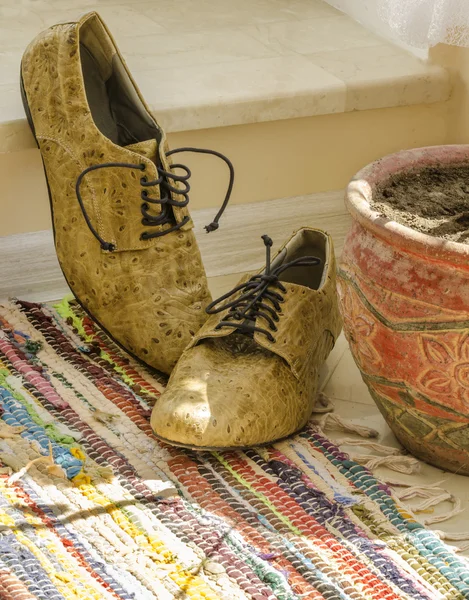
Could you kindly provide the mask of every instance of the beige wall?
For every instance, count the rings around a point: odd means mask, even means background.
[[[236,174],[233,202],[251,202],[343,188],[356,171],[367,163],[385,154],[404,148],[443,143],[447,140],[447,104],[428,105],[361,111],[289,120],[178,133],[169,136],[172,147],[190,145],[216,149],[227,154],[235,164]],[[50,228],[49,205],[39,150],[29,150],[0,154],[0,236]],[[227,171],[225,164],[215,158],[193,155],[180,157],[190,165],[193,172],[191,203],[192,208],[213,207],[220,205],[226,191]]]
[[[449,69],[452,75],[453,83],[453,91],[451,99],[449,103],[447,143],[469,143],[469,48],[461,48],[444,45],[439,45],[431,51],[430,56],[431,60],[440,64]]]

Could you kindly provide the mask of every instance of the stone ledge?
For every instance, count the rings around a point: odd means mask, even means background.
[[[439,102],[447,100],[450,94],[450,77],[444,68],[430,64],[379,38],[320,0],[260,0],[254,5],[247,0],[206,0],[202,4],[184,0],[177,3],[162,3],[162,9],[156,17],[153,3],[138,1],[126,7],[117,0],[104,0],[99,10],[115,35],[118,43],[155,116],[168,132],[176,132],[306,117],[351,111]],[[70,0],[57,4],[56,0],[47,0],[33,12],[12,6],[0,24],[0,54],[2,58],[2,72],[0,76],[0,153],[35,147],[23,114],[19,90],[19,64],[24,47],[39,31],[56,22],[75,19],[87,9],[87,0],[77,0],[74,8],[66,7]],[[185,18],[175,26],[178,15]]]

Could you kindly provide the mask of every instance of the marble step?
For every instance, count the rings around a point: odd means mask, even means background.
[[[201,2],[160,0],[157,4],[143,0],[100,0],[98,10],[108,24],[155,116],[168,132],[180,132],[357,111],[443,102],[450,96],[449,74],[442,67],[430,64],[376,36],[321,0],[205,0]],[[25,120],[19,94],[19,68],[22,53],[32,38],[45,28],[58,22],[73,21],[93,7],[89,0],[44,0],[30,5],[11,0],[3,0],[0,7],[0,152],[20,150],[35,147]]]

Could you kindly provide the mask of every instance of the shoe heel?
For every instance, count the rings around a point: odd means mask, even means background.
[[[25,90],[24,85],[22,74],[22,69],[20,69],[20,84],[21,96],[23,105],[27,120],[33,135],[35,141],[38,148],[39,148],[38,140],[37,139],[34,125]]]

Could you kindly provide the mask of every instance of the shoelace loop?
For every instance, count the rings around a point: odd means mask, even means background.
[[[208,305],[205,311],[209,314],[216,314],[228,310],[228,315],[214,328],[218,330],[224,327],[235,329],[244,334],[252,335],[256,332],[264,334],[270,342],[275,343],[275,339],[271,332],[278,331],[275,323],[279,321],[280,305],[284,300],[284,295],[288,291],[279,279],[281,273],[292,267],[300,267],[317,266],[321,264],[321,259],[313,256],[301,257],[280,265],[272,270],[271,265],[271,255],[272,239],[266,235],[262,236],[266,250],[266,267],[264,273],[255,275],[246,282],[241,284]],[[261,318],[266,321],[268,328],[257,327],[255,323],[257,318]],[[222,303],[240,292],[241,294],[228,302]]]
[[[145,189],[141,193],[142,205],[141,203],[142,225],[151,227],[164,225],[172,222],[172,212],[169,207],[185,207],[189,202],[189,198],[191,170],[185,165],[179,163],[170,165],[171,172],[156,164],[158,179],[149,181],[145,175],[140,178],[140,184],[144,187],[159,186],[163,192],[158,199],[150,197]],[[134,169],[145,171],[146,167],[144,163],[136,164],[120,162],[108,162],[89,166],[82,171],[77,179],[75,188],[78,201],[87,225],[94,236],[99,242],[102,249],[111,252],[115,250],[115,246],[112,242],[108,242],[103,239],[93,225],[85,208],[80,189],[83,178],[90,172],[100,169],[112,167]],[[219,221],[227,206],[232,192],[234,181],[234,168],[230,160],[223,154],[213,150],[189,147],[183,147],[168,151],[165,156],[170,156],[177,153],[188,152],[213,155],[224,161],[229,169],[229,184],[221,207],[212,222],[205,227],[207,234],[219,228]],[[174,231],[181,229],[190,219],[187,215],[182,221],[169,228],[162,231],[153,232],[143,231],[139,239],[147,240],[163,236]],[[160,214],[155,216],[149,212],[151,204],[158,204],[162,206]],[[182,201],[174,200],[172,194],[184,197]],[[185,174],[174,173],[173,169],[181,169]],[[184,185],[182,189],[174,185],[175,181]]]

